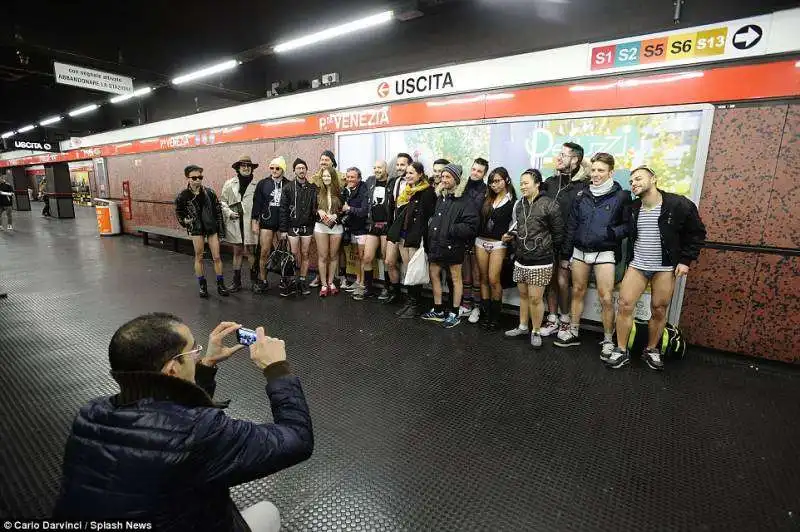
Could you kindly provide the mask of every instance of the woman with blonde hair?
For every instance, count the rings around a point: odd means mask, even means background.
[[[341,220],[342,208],[343,204],[339,177],[337,171],[333,168],[324,167],[313,176],[313,182],[317,189],[315,204],[315,209],[317,220],[315,226],[314,233],[317,249],[320,286],[320,298],[338,294],[334,279],[338,268],[339,258],[339,251],[343,235],[343,226]]]

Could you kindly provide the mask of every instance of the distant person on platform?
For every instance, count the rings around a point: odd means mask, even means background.
[[[210,334],[206,348],[197,344],[190,328],[175,316],[159,313],[137,317],[117,330],[108,347],[111,375],[119,385],[119,394],[95,399],[78,411],[65,446],[62,481],[53,517],[60,520],[130,520],[151,522],[153,531],[280,531],[280,516],[275,505],[265,500],[239,512],[229,493],[231,487],[262,478],[307,460],[313,454],[314,440],[311,417],[299,379],[292,375],[287,361],[284,341],[266,336],[263,327],[256,328],[257,339],[249,348],[250,358],[264,374],[273,423],[239,420],[226,415],[221,404],[213,402],[218,366],[244,346],[223,347],[224,340],[242,326],[232,322],[221,322]]]
[[[203,174],[203,168],[195,165],[190,165],[185,168],[184,172],[187,179],[187,187],[178,194],[175,200],[175,210],[178,223],[186,229],[192,240],[195,255],[194,268],[200,287],[200,297],[205,298],[209,296],[204,270],[203,260],[206,239],[211,252],[216,276],[218,293],[222,296],[228,296],[229,292],[224,285],[223,266],[220,254],[220,238],[225,238],[225,222],[221,204],[212,188],[202,186]]]
[[[289,182],[285,177],[285,173],[287,165],[284,157],[277,157],[271,161],[269,167],[270,177],[260,180],[256,188],[251,218],[252,232],[259,235],[261,248],[259,260],[260,273],[258,282],[254,286],[253,291],[258,294],[265,294],[269,288],[267,264],[273,249],[273,244],[277,242],[274,237],[279,230],[279,220],[281,197],[284,186]]]
[[[558,202],[564,224],[568,221],[572,204],[578,191],[582,189],[589,180],[589,171],[584,164],[584,149],[579,144],[568,142],[562,145],[561,150],[555,159],[556,173],[544,182],[543,194]],[[554,273],[547,291],[547,297],[549,314],[545,324],[541,329],[541,336],[546,337],[561,331],[568,331],[570,327],[570,319],[571,273],[569,269],[561,266],[562,260],[568,261],[571,257],[571,249],[569,254],[561,256],[561,249],[556,249]],[[560,320],[558,313],[560,308]]]
[[[4,227],[9,231],[13,231],[13,202],[14,190],[12,186],[7,182],[5,174],[0,174],[0,229],[3,229],[3,215],[7,216],[7,225]]]
[[[259,165],[252,162],[250,156],[243,156],[231,166],[238,174],[226,182],[223,186],[221,194],[221,204],[226,222],[226,230],[225,241],[233,245],[234,261],[233,283],[229,289],[230,292],[239,292],[242,288],[241,272],[243,257],[247,257],[251,273],[251,285],[258,281],[254,274],[254,247],[258,243],[257,236],[251,229],[247,214],[252,212],[256,188],[256,183],[253,175],[255,170]]]
[[[620,286],[618,308],[616,319],[616,347],[605,362],[608,367],[618,369],[628,364],[630,360],[627,344],[633,320],[634,307],[649,283],[651,287],[651,318],[648,325],[648,342],[643,354],[644,360],[652,370],[663,370],[664,366],[660,351],[656,347],[662,336],[676,281],[688,274],[692,262],[696,261],[707,236],[705,227],[693,202],[683,196],[657,189],[657,177],[654,171],[646,166],[640,166],[631,173],[630,181],[633,194],[638,197],[632,204],[628,244],[633,257]]]
[[[316,193],[316,187],[307,178],[308,167],[306,162],[298,158],[293,162],[294,181],[287,184],[281,196],[280,217],[279,231],[281,239],[288,238],[291,251],[300,267],[299,279],[291,280],[284,280],[282,296],[286,297],[295,292],[308,296],[311,292],[306,280],[310,263],[310,248],[313,237],[316,217],[315,209]]]

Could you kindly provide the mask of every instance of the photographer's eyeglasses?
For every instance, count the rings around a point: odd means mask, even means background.
[[[203,345],[198,345],[196,348],[186,352],[178,354],[171,358],[171,360],[176,360],[183,356],[190,356],[196,363],[200,359],[203,349]]]

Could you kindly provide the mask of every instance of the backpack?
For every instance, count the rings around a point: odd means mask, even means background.
[[[679,328],[675,324],[667,323],[664,328],[661,338],[656,346],[664,357],[668,359],[680,360],[684,358],[687,350],[687,344]],[[649,322],[635,319],[628,340],[627,347],[630,353],[642,353],[647,344],[649,324]]]

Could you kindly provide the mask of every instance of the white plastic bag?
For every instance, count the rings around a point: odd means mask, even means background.
[[[421,245],[409,261],[406,271],[404,282],[403,284],[409,286],[429,284],[430,281],[427,256],[423,245]]]

